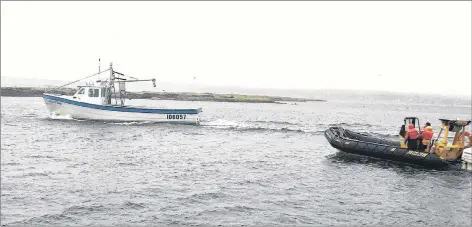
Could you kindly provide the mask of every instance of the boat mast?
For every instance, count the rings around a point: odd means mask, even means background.
[[[110,63],[110,69],[109,67],[110,75],[109,82],[107,90],[108,90],[107,101],[108,104],[111,105],[112,91],[112,87],[114,92],[115,88],[114,90],[114,74],[112,66],[112,63]],[[116,94],[115,96],[115,103],[116,101]]]
[[[110,62],[110,69],[109,67],[110,73],[109,86],[111,87],[113,84],[114,79],[113,74],[112,62],[111,64]]]
[[[153,82],[153,86],[156,87],[156,80],[154,79],[139,79],[134,77],[128,76],[125,75],[119,72],[115,72],[113,69],[112,64],[111,62],[108,70],[110,71],[110,76],[108,82],[106,96],[106,104],[111,105],[112,103],[111,99],[113,95],[115,100],[115,105],[118,105],[118,98],[116,93],[115,82],[119,83],[119,93],[121,104],[122,105],[124,105],[126,93],[125,87],[125,83],[132,82],[151,81]],[[133,78],[132,80],[126,79],[119,76],[124,76],[126,77]],[[115,75],[116,73],[118,76],[117,78]]]

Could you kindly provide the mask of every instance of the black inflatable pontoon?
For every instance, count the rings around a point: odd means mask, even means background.
[[[401,148],[399,141],[393,141],[379,138],[355,132],[339,127],[332,127],[325,131],[324,135],[331,145],[332,146],[344,152],[391,160],[396,161],[433,168],[443,168],[456,166],[462,162],[459,160],[450,160],[442,159],[437,155],[432,153],[420,151],[408,150],[405,148]]]

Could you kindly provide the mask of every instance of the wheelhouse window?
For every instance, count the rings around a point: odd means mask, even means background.
[[[78,92],[78,94],[84,94],[85,93],[85,89],[84,88],[80,88]]]
[[[101,88],[101,97],[105,97],[106,88]]]
[[[93,97],[93,89],[88,89],[88,97]]]
[[[99,97],[99,89],[93,89],[94,91],[94,97]]]

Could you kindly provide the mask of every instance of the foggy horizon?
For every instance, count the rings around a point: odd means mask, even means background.
[[[161,89],[158,84],[168,83],[200,87],[237,87],[247,89],[320,90],[353,90],[358,91],[433,94],[441,94],[447,96],[470,96],[471,86],[471,2],[117,2],[111,3],[97,2],[2,2],[1,39],[1,77],[71,81],[90,75],[97,71],[100,57],[102,70],[112,61],[115,69],[127,75],[142,78],[156,78],[157,88],[152,91]]]

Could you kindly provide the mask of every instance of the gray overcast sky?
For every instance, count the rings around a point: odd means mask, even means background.
[[[208,85],[221,85],[270,88],[330,88],[373,89],[395,91],[443,92],[449,94],[471,95],[471,1],[445,2],[1,2],[1,76],[61,80],[71,80],[93,74],[98,70],[98,58],[102,58],[102,68],[112,61],[117,71],[138,77],[154,77],[159,81]]]

